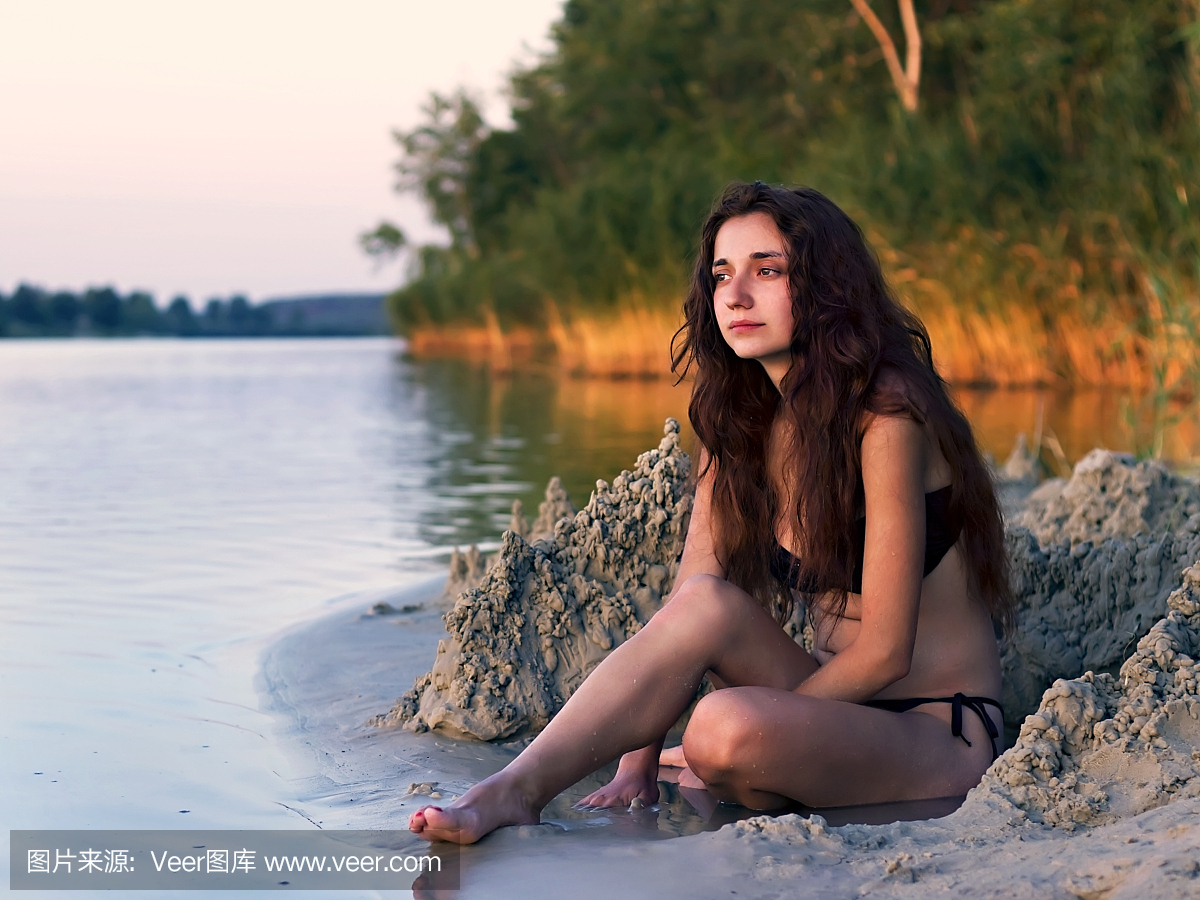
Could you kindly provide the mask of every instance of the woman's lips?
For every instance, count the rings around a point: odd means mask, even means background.
[[[728,326],[729,330],[736,333],[743,333],[751,331],[762,326],[763,323],[746,320],[732,320]]]

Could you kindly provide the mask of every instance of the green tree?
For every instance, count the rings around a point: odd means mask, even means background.
[[[360,235],[359,242],[362,249],[370,256],[382,259],[394,257],[407,245],[407,240],[402,230],[390,222],[382,220],[374,229]]]
[[[26,284],[20,284],[12,296],[10,303],[10,312],[12,319],[28,330],[36,333],[48,324],[45,293],[41,290]]]
[[[396,132],[394,136],[403,149],[403,157],[396,167],[399,189],[404,190],[417,189],[428,202],[435,220],[446,227],[455,246],[471,247],[470,222],[470,201],[467,191],[467,172],[475,153],[487,131],[477,103],[462,90],[448,97],[434,93],[423,109],[427,123],[409,132]]]
[[[224,303],[218,298],[211,298],[206,302],[202,322],[202,328],[205,333],[215,335],[224,334],[227,330],[227,317]]]
[[[164,315],[168,333],[180,336],[191,336],[196,334],[198,330],[198,324],[189,300],[186,296],[178,295],[170,303]]]
[[[251,332],[252,315],[250,305],[247,299],[241,295],[235,295],[229,301],[227,318],[231,332],[238,335],[247,334]]]
[[[122,305],[121,298],[112,287],[87,289],[83,297],[83,307],[93,328],[103,333],[113,333],[122,325]]]
[[[566,307],[601,309],[637,295],[672,303],[681,287],[699,223],[720,186],[733,178],[807,184],[822,189],[900,249],[956,241],[962,227],[982,236],[959,268],[965,302],[985,302],[977,287],[1000,297],[1019,246],[1048,258],[1079,261],[1082,294],[1140,303],[1127,261],[1140,254],[1178,267],[1200,249],[1200,121],[1200,33],[1194,0],[943,0],[866,4],[865,0],[815,0],[799,6],[774,0],[568,0],[549,55],[511,79],[512,128],[488,129],[468,94],[433,95],[420,127],[398,135],[400,188],[418,192],[450,234],[450,244],[415,249],[412,278],[391,300],[401,325],[479,319],[486,308],[509,322],[537,321],[548,298]],[[1038,300],[1051,317],[1060,301],[1048,292]],[[906,34],[904,65],[894,41]]]
[[[126,332],[136,334],[151,334],[160,333],[162,326],[161,315],[151,295],[144,292],[134,292],[124,299],[121,315],[121,321],[122,329]]]
[[[50,307],[55,331],[64,334],[70,334],[75,331],[82,308],[78,297],[70,292],[62,291],[54,294],[50,299]]]

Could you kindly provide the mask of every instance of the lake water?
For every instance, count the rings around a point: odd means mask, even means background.
[[[326,613],[352,592],[421,581],[442,570],[452,546],[497,539],[515,498],[532,514],[548,476],[559,473],[579,505],[599,477],[609,479],[659,440],[666,415],[686,419],[687,389],[663,382],[562,380],[549,369],[499,377],[468,361],[408,361],[395,340],[0,342],[0,689],[3,693],[3,770],[0,799],[5,828],[290,828],[301,824],[287,806],[295,791],[253,684],[260,653],[282,629]],[[986,449],[1002,459],[1018,431],[1032,431],[1039,414],[1072,461],[1096,443],[1128,448],[1133,438],[1120,425],[1120,400],[1100,393],[1070,396],[1026,392],[961,394]],[[1167,448],[1183,456],[1197,453],[1194,423],[1171,435]]]

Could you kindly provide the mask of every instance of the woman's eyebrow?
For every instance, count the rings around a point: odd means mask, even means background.
[[[750,259],[786,259],[785,254],[778,251],[758,251],[750,254]],[[730,264],[726,258],[715,259],[711,266],[714,268]]]

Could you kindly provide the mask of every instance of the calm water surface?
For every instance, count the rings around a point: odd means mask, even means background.
[[[557,379],[549,370],[500,378],[466,362],[408,362],[395,341],[374,339],[311,341],[0,341],[0,690],[3,694],[3,776],[0,799],[5,828],[262,828],[300,825],[288,808],[289,785],[252,688],[257,655],[279,629],[328,611],[336,598],[359,590],[418,581],[440,570],[454,544],[495,540],[517,498],[532,517],[548,476],[559,473],[580,505],[598,477],[611,478],[659,439],[666,415],[686,419],[686,389],[659,382],[594,382]],[[1060,396],[1029,392],[961,394],[986,448],[1003,459],[1017,431],[1032,431],[1039,413],[1072,461],[1095,444],[1127,447],[1133,438],[1119,424],[1119,401],[1106,395]],[[1195,454],[1195,428],[1171,439],[1184,455]]]
[[[611,477],[659,439],[666,414],[684,415],[685,394],[661,385],[565,385],[537,372],[506,381],[460,363],[414,365],[401,359],[397,342],[382,340],[286,342],[80,341],[0,343],[0,684],[4,702],[1,807],[8,828],[252,828],[303,824],[284,807],[290,790],[253,689],[256,657],[270,637],[286,626],[329,611],[331,599],[355,591],[416,581],[440,570],[454,545],[497,538],[517,497],[533,512],[550,472],[561,473],[581,503],[599,475]]]

